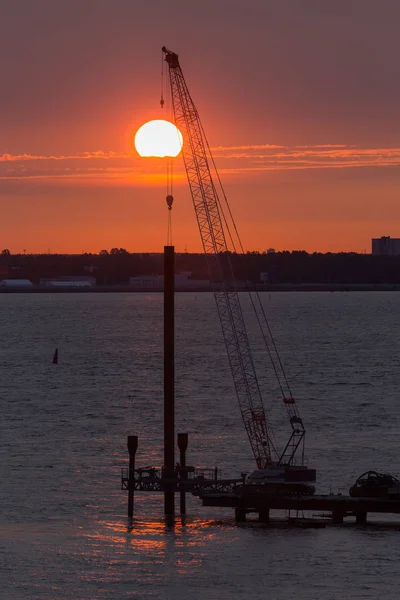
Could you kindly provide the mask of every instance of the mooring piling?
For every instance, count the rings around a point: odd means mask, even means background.
[[[175,454],[174,450],[175,438],[175,426],[174,422],[175,400],[175,390],[174,379],[175,375],[174,358],[174,246],[165,246],[164,249],[164,478],[167,480],[164,493],[164,511],[165,515],[172,516],[175,512],[175,502],[174,481],[176,477],[175,468]],[[171,482],[168,486],[168,480]]]
[[[134,495],[135,473],[135,457],[138,446],[138,436],[128,436],[127,441],[127,445],[129,453],[129,465],[128,488],[128,517],[131,518],[133,517],[134,507]]]
[[[186,461],[186,452],[188,445],[188,433],[177,433],[177,440],[178,446],[180,453],[180,479],[187,480]],[[181,489],[180,494],[180,513],[185,516],[186,513],[186,489]]]

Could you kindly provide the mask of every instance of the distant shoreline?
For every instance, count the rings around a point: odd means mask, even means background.
[[[305,284],[292,284],[260,284],[250,288],[251,291],[268,292],[329,292],[380,291],[400,291],[400,284]],[[33,285],[29,287],[8,286],[0,289],[0,294],[21,293],[27,294],[38,293],[95,293],[162,293],[163,290],[159,288],[139,288],[128,285],[115,285],[109,286],[101,285],[82,287],[77,286],[55,287],[37,285]],[[176,288],[176,293],[197,293],[212,292],[213,290],[211,286],[204,288]],[[238,291],[247,291],[245,287],[238,287]]]

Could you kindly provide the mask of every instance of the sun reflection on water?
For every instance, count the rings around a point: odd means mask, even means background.
[[[92,556],[105,551],[104,547],[112,547],[113,553],[133,568],[140,570],[141,578],[146,577],[149,581],[160,576],[160,572],[172,570],[176,575],[184,577],[194,574],[203,567],[208,543],[217,536],[219,528],[217,522],[211,520],[195,519],[183,519],[177,518],[173,525],[163,520],[134,520],[127,525],[126,521],[113,522],[109,521],[100,522],[98,530],[94,533],[87,535],[87,539]]]

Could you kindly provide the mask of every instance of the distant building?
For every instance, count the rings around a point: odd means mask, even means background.
[[[383,236],[380,238],[372,238],[372,255],[381,255],[396,256],[400,255],[400,238],[392,238],[389,236]]]
[[[130,277],[129,285],[138,289],[147,289],[162,290],[164,286],[164,275],[152,275],[145,275]],[[181,273],[175,274],[175,289],[187,289],[194,288],[192,289],[206,288],[210,286],[210,280],[191,279],[192,272],[186,271]]]
[[[29,287],[33,285],[31,281],[26,279],[5,279],[0,281],[0,287]]]
[[[50,287],[88,287],[96,285],[96,280],[94,277],[86,276],[58,276],[60,277],[48,278],[40,278],[40,285]]]
[[[164,283],[164,277],[160,275],[144,275],[140,276],[130,277],[129,284],[132,288],[133,287],[140,289],[145,288],[158,289],[162,290]]]

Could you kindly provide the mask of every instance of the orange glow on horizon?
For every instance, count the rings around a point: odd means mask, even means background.
[[[262,251],[271,247],[277,250],[305,250],[309,252],[370,251],[371,238],[383,235],[399,236],[395,223],[400,215],[398,196],[400,188],[400,147],[342,145],[325,143],[316,145],[250,144],[212,146],[212,150],[234,215],[246,249]],[[0,184],[5,202],[0,229],[3,248],[9,248],[12,253],[47,253],[49,248],[55,253],[99,252],[102,248],[123,247],[132,252],[158,252],[162,247],[166,230],[165,191],[167,180],[167,164],[164,158],[142,159],[132,147],[133,134],[139,125],[136,121],[129,129],[125,146],[113,149],[87,149],[78,152],[4,153],[0,156]],[[203,252],[182,158],[174,161],[174,244],[178,252]],[[141,115],[141,122],[151,115]]]

